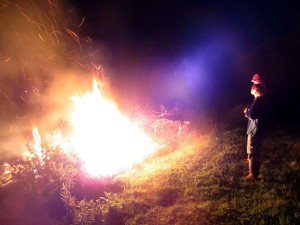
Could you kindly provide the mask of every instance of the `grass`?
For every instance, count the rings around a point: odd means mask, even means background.
[[[133,225],[169,225],[236,224],[268,224],[277,225],[299,224],[300,220],[299,188],[300,168],[299,135],[280,129],[274,130],[267,135],[262,151],[262,161],[260,181],[246,181],[241,178],[247,174],[246,146],[246,138],[243,127],[229,130],[216,130],[212,133],[200,136],[194,136],[171,151],[167,148],[165,153],[154,154],[146,159],[143,163],[135,165],[129,170],[112,177],[100,180],[91,179],[76,176],[72,163],[60,164],[66,159],[57,157],[50,162],[43,174],[43,179],[26,176],[22,173],[23,180],[16,176],[13,184],[2,186],[0,196],[3,200],[6,192],[14,190],[16,184],[25,183],[29,188],[21,193],[30,200],[34,207],[40,209],[44,218],[40,218],[30,209],[24,209],[16,215],[19,220],[14,220],[9,224],[16,224],[25,218],[35,215],[37,219],[30,224],[38,224],[42,221],[46,224],[95,224],[116,225],[120,224]],[[1,215],[7,211],[2,203]],[[31,167],[27,165],[26,169],[28,173]]]
[[[299,181],[299,152],[297,148],[299,139],[280,132],[273,132],[266,138],[262,153],[261,181],[245,181],[241,179],[247,172],[247,165],[245,149],[245,141],[244,129],[236,129],[229,131],[219,131],[213,134],[200,137],[194,142],[182,146],[176,151],[163,158],[150,160],[149,164],[145,164],[137,171],[118,177],[124,184],[124,190],[117,194],[118,198],[126,199],[120,211],[127,215],[126,224],[298,224],[300,220],[299,215],[300,210],[298,185]]]

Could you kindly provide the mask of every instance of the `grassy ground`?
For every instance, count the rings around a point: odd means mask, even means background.
[[[169,225],[246,224],[262,224],[279,225],[300,224],[300,193],[299,189],[300,171],[300,142],[299,135],[280,128],[271,130],[267,136],[262,151],[262,161],[260,181],[246,181],[241,178],[247,174],[247,164],[245,148],[246,144],[245,129],[236,128],[224,130],[216,130],[210,134],[198,136],[194,136],[171,149],[164,149],[148,158],[143,164],[135,165],[132,169],[105,180],[86,180],[76,178],[76,185],[72,188],[67,187],[66,177],[73,173],[61,172],[68,170],[71,164],[65,167],[65,162],[54,168],[54,161],[51,162],[51,173],[48,172],[41,176],[53,176],[50,178],[44,177],[42,182],[23,180],[22,183],[34,182],[29,185],[26,195],[30,200],[31,208],[26,207],[15,215],[16,219],[6,224],[21,224],[20,221],[31,221],[31,224],[60,224],[95,224],[116,225],[120,224],[133,225]],[[6,186],[1,188],[1,198],[12,188]],[[1,214],[8,212],[1,203]],[[17,197],[23,200],[23,205],[29,204],[21,197]],[[34,216],[37,220],[28,220]],[[41,189],[41,184],[48,187]],[[34,207],[39,213],[33,212]]]
[[[300,173],[299,169],[299,143],[299,138],[291,136],[281,130],[272,132],[267,137],[262,152],[262,163],[260,181],[246,181],[240,178],[246,175],[248,166],[245,153],[246,137],[242,128],[228,131],[218,131],[212,134],[200,137],[191,143],[184,144],[176,151],[164,157],[158,159],[154,158],[137,170],[117,178],[124,181],[124,190],[117,194],[118,198],[125,200],[120,211],[127,216],[125,224],[263,224],[299,224],[300,219],[299,184]]]

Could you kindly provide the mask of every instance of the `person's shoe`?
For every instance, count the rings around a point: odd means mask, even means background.
[[[245,177],[245,179],[250,180],[255,180],[255,177],[251,174],[249,174],[249,175]]]
[[[258,179],[254,176],[253,175],[252,173],[249,173],[249,175],[244,177],[243,179],[251,181],[254,180]]]

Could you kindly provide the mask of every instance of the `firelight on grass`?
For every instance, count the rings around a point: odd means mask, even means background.
[[[71,115],[71,119],[74,132],[71,138],[72,143],[83,163],[83,168],[90,176],[104,176],[116,174],[123,170],[127,169],[135,163],[142,161],[154,148],[151,142],[151,138],[144,133],[142,129],[138,127],[120,112],[114,103],[105,98],[100,91],[98,86],[98,82],[94,79],[92,92],[87,92],[83,95],[70,97],[74,104],[74,109]]]

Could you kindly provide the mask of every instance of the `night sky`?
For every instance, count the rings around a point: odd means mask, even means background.
[[[299,62],[299,11],[293,1],[229,1],[185,1],[104,1],[97,3],[90,1],[72,1],[73,5],[85,19],[85,23],[81,29],[81,34],[92,37],[94,41],[104,43],[111,55],[109,65],[114,68],[117,82],[124,84],[132,83],[122,90],[128,94],[146,96],[150,97],[141,101],[172,104],[178,102],[197,111],[215,112],[219,113],[239,104],[246,104],[252,101],[252,97],[249,92],[251,76],[255,73],[259,73],[265,77],[273,111],[272,116],[284,122],[298,114],[298,110],[290,110],[291,104],[298,101],[297,90],[299,79]],[[144,87],[140,89],[135,86]]]

